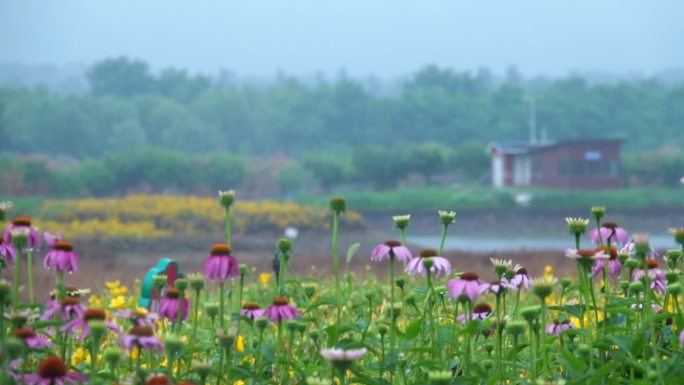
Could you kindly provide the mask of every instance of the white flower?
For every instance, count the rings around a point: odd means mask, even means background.
[[[9,201],[3,201],[1,202],[0,203],[0,211],[4,211],[5,212],[13,208],[14,206],[13,202]]]
[[[494,266],[495,267],[499,266],[504,267],[507,269],[510,269],[512,265],[512,261],[510,260],[501,259],[495,258],[490,258],[490,260]]]
[[[455,223],[456,212],[452,211],[438,210],[439,217],[442,224],[447,225],[454,223]]]
[[[321,349],[321,355],[327,360],[333,362],[349,362],[357,360],[367,352],[367,348],[353,349],[347,350],[336,348],[329,348],[325,349]]]

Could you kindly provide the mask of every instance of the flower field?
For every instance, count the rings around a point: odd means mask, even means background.
[[[0,244],[0,342],[1,384],[283,384],[675,384],[684,384],[684,319],[682,312],[681,272],[684,249],[684,228],[669,229],[679,248],[659,254],[650,248],[648,235],[631,233],[609,219],[604,207],[593,207],[587,218],[567,218],[568,248],[557,252],[575,263],[577,272],[567,277],[555,276],[552,265],[539,277],[531,277],[527,268],[507,259],[491,259],[491,271],[471,271],[465,261],[444,257],[444,244],[450,226],[456,221],[456,212],[440,211],[435,218],[442,226],[441,241],[434,249],[411,250],[410,215],[393,216],[397,240],[380,240],[370,255],[356,255],[357,245],[340,251],[339,240],[343,219],[352,224],[360,221],[341,198],[331,199],[329,212],[272,203],[235,202],[234,191],[219,192],[219,202],[194,198],[132,197],[125,200],[47,201],[41,209],[43,223],[12,214],[12,203],[0,203],[0,219],[8,222]],[[65,224],[107,220],[148,222],[160,239],[183,232],[222,231],[226,242],[206,245],[203,271],[181,275],[168,263],[136,285],[126,287],[113,275],[99,291],[69,286],[69,279],[79,273],[78,241],[89,226]],[[248,232],[256,222],[280,229],[294,222],[330,230],[332,275],[322,280],[292,269],[293,240],[277,239],[277,273],[255,272],[240,260],[240,251],[232,248],[233,231]],[[360,258],[387,267],[387,276],[348,274],[343,265]],[[54,291],[34,293],[33,270],[46,268],[54,277]],[[102,224],[102,237],[114,231]],[[485,283],[480,276],[493,275],[496,279]]]

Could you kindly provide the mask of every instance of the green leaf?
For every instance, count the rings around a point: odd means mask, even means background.
[[[582,374],[586,372],[587,368],[585,362],[581,359],[572,354],[567,348],[563,347],[561,350],[561,353],[564,359],[564,360],[573,371]]]
[[[346,263],[349,264],[350,264],[355,254],[358,250],[360,246],[360,243],[355,243],[348,248],[346,256]]]
[[[423,320],[422,318],[418,318],[409,324],[403,332],[399,331],[398,332],[399,337],[406,340],[411,340],[417,336],[420,332],[422,330]]]

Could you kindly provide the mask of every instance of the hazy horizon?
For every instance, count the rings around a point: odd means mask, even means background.
[[[145,60],[155,71],[168,66],[187,69],[194,73],[215,74],[222,69],[247,77],[269,77],[281,71],[295,76],[334,75],[342,71],[354,77],[375,76],[385,79],[404,76],[430,64],[462,71],[486,68],[502,76],[511,65],[527,77],[542,76],[556,77],[577,73],[649,76],[661,72],[684,67],[684,51],[679,48],[684,26],[677,22],[677,15],[684,14],[684,3],[669,1],[655,3],[646,1],[620,2],[561,1],[552,3],[527,0],[506,8],[493,1],[422,4],[418,7],[390,1],[330,3],[308,0],[277,4],[251,3],[229,4],[213,1],[190,5],[180,0],[137,2],[126,0],[96,3],[83,0],[56,3],[44,0],[32,0],[19,3],[3,1],[0,16],[0,33],[5,37],[0,62],[27,65],[86,66],[106,57],[126,56]]]

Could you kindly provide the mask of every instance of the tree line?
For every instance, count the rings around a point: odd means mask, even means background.
[[[527,81],[513,72],[500,80],[484,70],[472,74],[428,65],[390,90],[343,76],[330,80],[306,80],[282,75],[267,83],[233,82],[170,68],[154,74],[144,61],[122,57],[102,60],[91,67],[87,75],[90,86],[88,93],[67,95],[42,87],[0,87],[0,141],[2,189],[6,191],[10,180],[15,191],[62,191],[66,195],[119,193],[138,188],[183,190],[190,180],[194,189],[216,189],[214,179],[239,183],[250,183],[250,175],[267,175],[272,187],[287,192],[312,183],[325,191],[341,184],[357,183],[376,188],[396,187],[412,175],[419,175],[421,183],[440,182],[439,174],[451,173],[468,182],[485,179],[490,165],[484,149],[487,142],[525,139],[528,135],[526,94],[537,98],[537,121],[551,139],[582,138],[621,138],[625,141],[625,170],[631,175],[625,183],[669,183],[679,167],[684,134],[684,83],[666,85],[651,79],[596,84],[579,77]],[[255,172],[255,167],[273,155],[282,157],[272,172]],[[42,178],[39,186],[31,186],[38,174]],[[183,180],[175,180],[177,174],[185,175]]]

